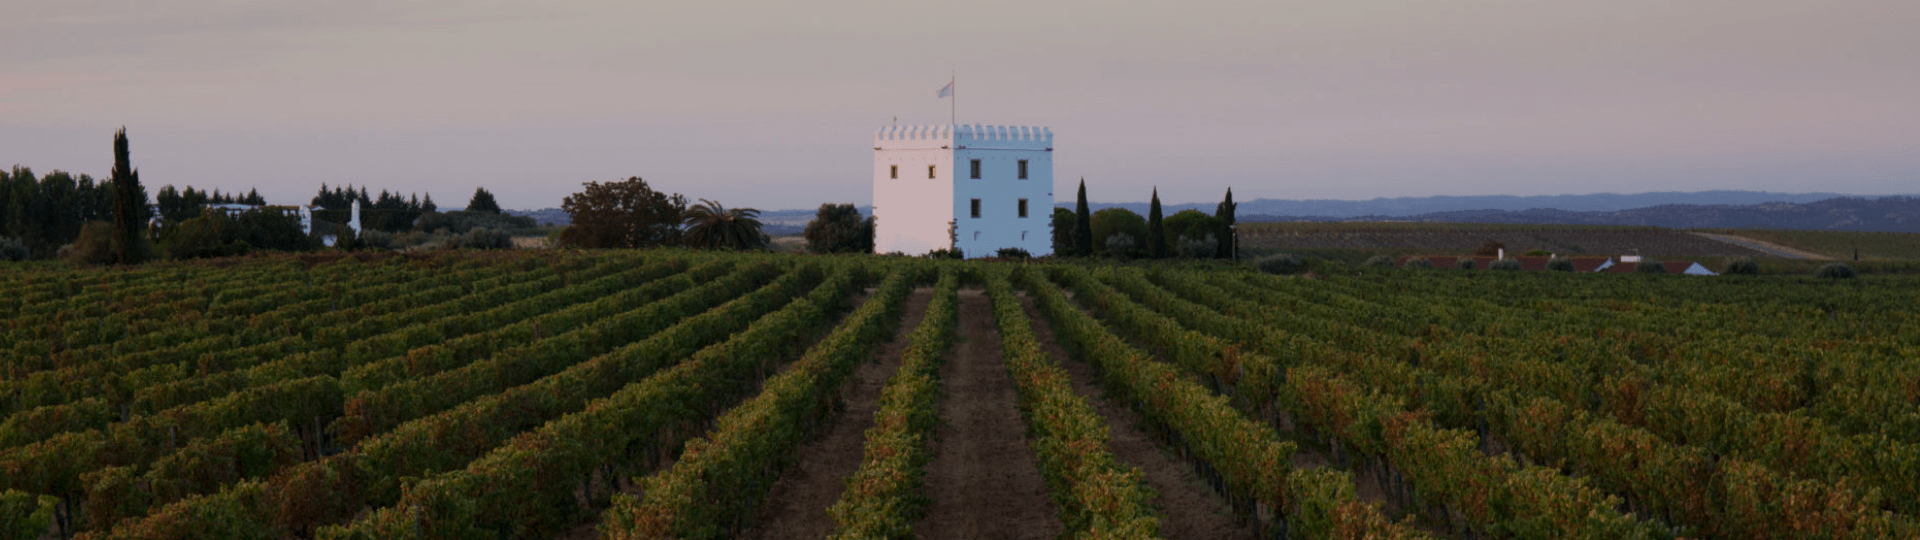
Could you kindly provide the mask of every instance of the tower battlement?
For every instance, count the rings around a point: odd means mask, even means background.
[[[924,125],[891,126],[878,129],[875,134],[875,148],[883,150],[912,149],[969,148],[996,149],[1043,150],[1052,149],[1053,135],[1050,129],[1042,126],[1000,126],[973,124],[967,125]]]

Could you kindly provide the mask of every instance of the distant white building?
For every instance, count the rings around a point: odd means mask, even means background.
[[[874,185],[875,249],[878,253],[899,252],[916,255],[957,246],[968,258],[991,257],[1001,248],[1020,248],[1037,257],[1052,254],[1051,227],[1053,204],[1052,132],[1042,126],[927,125],[882,127],[875,135]]]

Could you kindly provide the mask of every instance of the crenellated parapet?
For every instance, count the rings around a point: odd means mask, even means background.
[[[970,148],[987,149],[1046,150],[1053,147],[1053,135],[1050,129],[1040,126],[1000,126],[973,124],[966,125],[913,125],[884,127],[875,132],[875,148],[883,150],[910,149]]]

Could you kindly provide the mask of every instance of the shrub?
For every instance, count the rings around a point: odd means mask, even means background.
[[[1512,271],[1518,271],[1523,269],[1522,265],[1517,259],[1502,259],[1492,262],[1489,266],[1489,270]]]
[[[0,259],[11,261],[23,261],[31,257],[31,252],[23,242],[17,238],[8,237],[4,238],[0,238]]]
[[[1728,262],[1723,271],[1723,274],[1730,275],[1758,275],[1759,271],[1759,267],[1753,259],[1746,257],[1738,257]]]
[[[1197,239],[1181,236],[1174,239],[1175,253],[1179,258],[1187,259],[1200,258],[1213,258],[1218,250],[1218,242],[1214,234],[1206,234]]]
[[[505,231],[496,229],[480,228],[475,228],[460,237],[459,246],[463,248],[478,249],[506,249],[512,247],[511,236]]]
[[[1548,261],[1546,267],[1548,270],[1565,272],[1573,272],[1575,269],[1573,262],[1569,259],[1564,257],[1554,257]]]
[[[1389,267],[1393,266],[1394,262],[1392,257],[1387,255],[1375,255],[1366,260],[1363,264],[1363,266],[1374,267]]]
[[[1857,277],[1857,272],[1847,264],[1841,263],[1832,263],[1821,266],[1815,275],[1820,278],[1833,279],[1851,279]]]
[[[1457,260],[1456,266],[1460,269],[1465,270],[1474,270],[1477,264],[1476,258],[1468,257],[1463,257]]]
[[[1650,259],[1644,259],[1635,267],[1635,272],[1639,273],[1654,274],[1663,274],[1667,273],[1665,265],[1659,261]]]
[[[360,239],[363,245],[386,250],[391,250],[396,248],[394,234],[375,229],[369,229],[364,231],[360,235]]]
[[[1434,268],[1435,266],[1431,260],[1423,257],[1414,257],[1407,260],[1403,265],[1403,267],[1410,268]]]
[[[963,251],[959,248],[955,247],[954,248],[935,250],[930,252],[925,255],[926,258],[935,259],[964,259]]]
[[[1298,256],[1287,253],[1280,253],[1256,259],[1253,263],[1256,269],[1271,274],[1290,274],[1303,270],[1305,266],[1303,262]]]
[[[1536,250],[1531,250],[1524,253],[1525,256],[1550,256],[1553,254],[1547,250],[1541,249],[1534,249]]]
[[[59,249],[59,258],[73,263],[92,264],[106,264],[114,261],[111,245],[115,232],[111,224],[104,221],[92,221],[83,225],[80,233],[73,243]]]
[[[996,256],[1003,259],[1016,260],[1026,260],[1031,258],[1031,254],[1022,248],[1012,247],[1007,248],[1001,248],[996,251]]]
[[[1133,237],[1127,234],[1115,234],[1107,237],[1105,241],[1106,253],[1115,258],[1124,260],[1134,251],[1136,244]]]

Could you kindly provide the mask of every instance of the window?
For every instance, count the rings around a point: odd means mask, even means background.
[[[936,165],[929,165],[928,170],[928,179],[936,179]]]
[[[890,165],[890,178],[894,179],[898,179],[899,169],[898,165]]]
[[[970,178],[975,179],[981,178],[981,160],[977,159],[970,160],[971,169]]]
[[[1020,198],[1018,201],[1018,217],[1023,218],[1028,218],[1028,199],[1024,198]]]
[[[971,218],[981,218],[981,199],[976,198],[971,200]]]
[[[1018,161],[1018,179],[1028,179],[1028,161],[1023,159]]]

